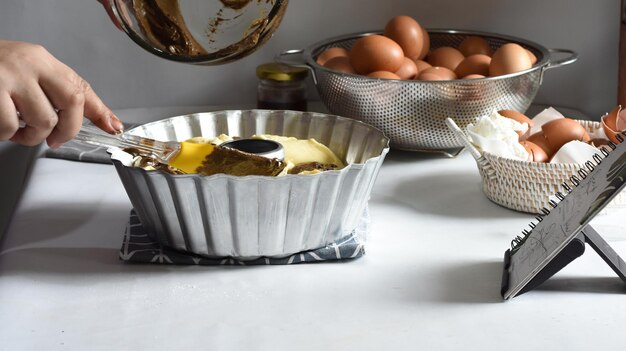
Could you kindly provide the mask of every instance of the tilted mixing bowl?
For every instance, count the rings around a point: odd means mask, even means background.
[[[166,59],[181,62],[206,65],[220,64],[239,59],[252,53],[267,41],[278,27],[287,8],[288,0],[267,0],[263,1],[241,0],[112,0],[105,3],[109,12],[113,13],[119,25],[133,41],[149,52]]]

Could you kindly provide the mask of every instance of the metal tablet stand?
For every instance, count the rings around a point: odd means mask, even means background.
[[[626,263],[600,235],[591,225],[587,225],[583,229],[556,257],[533,278],[516,296],[520,295],[536,288],[577,258],[583,255],[585,251],[585,243],[588,243],[596,252],[611,268],[619,277],[626,284]],[[509,288],[508,278],[511,251],[510,249],[505,252],[501,291],[503,297],[505,293]]]

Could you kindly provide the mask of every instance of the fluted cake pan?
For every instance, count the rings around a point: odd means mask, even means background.
[[[206,177],[194,174],[176,175],[134,167],[113,152],[112,160],[133,206],[147,231],[157,241],[172,248],[210,257],[256,258],[261,256],[278,257],[326,246],[349,234],[356,228],[366,206],[379,169],[389,149],[389,140],[380,130],[356,120],[318,113],[275,110],[231,110],[191,114],[174,117],[133,128],[126,133],[162,140],[183,141],[196,136],[213,137],[223,134],[244,137],[260,134],[284,135],[304,139],[313,138],[329,147],[341,159],[348,164],[345,168],[312,175],[287,175],[278,177],[256,176],[241,177],[221,174]]]

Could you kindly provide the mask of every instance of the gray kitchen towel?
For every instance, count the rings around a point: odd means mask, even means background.
[[[230,257],[206,257],[165,247],[154,240],[147,234],[134,210],[131,210],[129,221],[126,228],[123,242],[119,256],[121,260],[131,263],[149,263],[183,265],[278,265],[332,261],[344,261],[358,258],[364,255],[364,245],[359,238],[366,238],[369,231],[369,214],[367,208],[358,226],[353,232],[336,242],[322,248],[297,253],[287,257],[278,258],[262,257],[251,260],[241,260]]]
[[[103,147],[86,145],[72,141],[70,141],[55,149],[46,149],[45,156],[49,158],[55,158],[86,162],[101,163],[111,163],[110,155],[106,152],[107,148]]]

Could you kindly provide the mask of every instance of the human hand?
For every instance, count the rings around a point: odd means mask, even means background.
[[[0,40],[0,140],[10,140],[23,145],[36,145],[46,140],[50,147],[57,147],[73,138],[80,130],[84,116],[106,132],[113,133],[123,131],[123,124],[100,99],[91,88],[89,84],[70,68],[58,60],[43,47],[29,43]],[[26,126],[20,128],[20,117]]]

